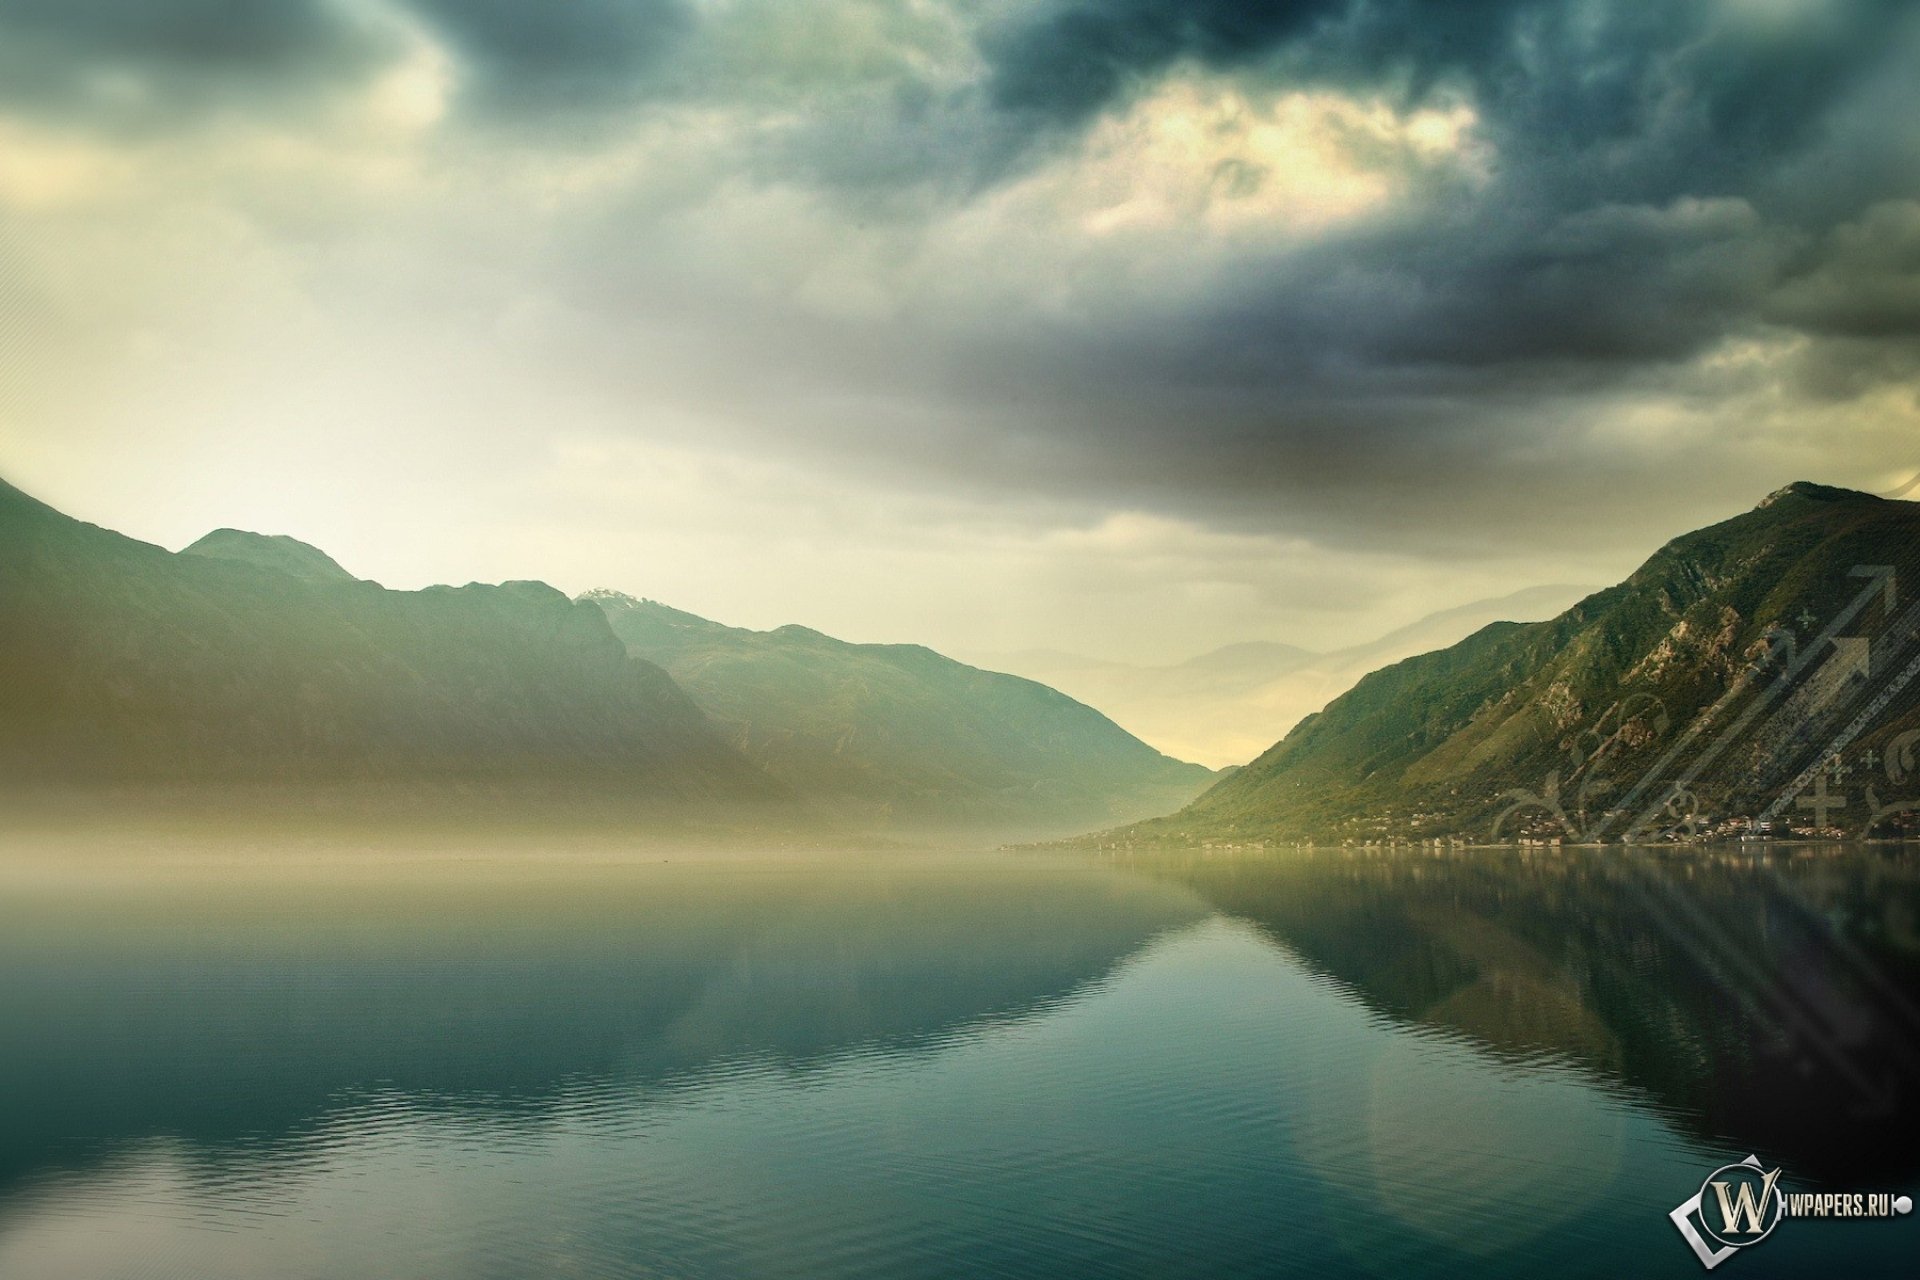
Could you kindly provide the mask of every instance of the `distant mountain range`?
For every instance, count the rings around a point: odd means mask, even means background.
[[[1301,720],[1353,686],[1364,675],[1390,663],[1452,644],[1495,621],[1527,622],[1551,617],[1594,590],[1590,587],[1549,584],[1435,613],[1364,644],[1323,653],[1277,642],[1239,642],[1169,666],[1146,666],[1106,661],[1060,651],[1041,649],[971,656],[983,665],[1028,676],[1101,708],[1145,740],[1174,755],[1222,766],[1250,761]]]
[[[918,645],[852,644],[797,625],[761,632],[730,627],[653,602],[611,591],[593,591],[580,598],[599,607],[631,654],[665,668],[721,729],[729,743],[797,793],[847,818],[889,825],[1078,829],[1165,813],[1190,799],[1214,780],[1214,771],[1162,755],[1090,707],[1036,681],[970,667]]]
[[[1491,614],[1523,612],[1570,588],[1543,588],[1437,615],[1367,646],[1319,656],[1276,644],[1238,644],[1169,669],[1080,669],[1080,688],[1106,681],[1114,702],[1167,717],[1284,715],[1288,700],[1358,681],[1243,768],[1225,775],[1163,755],[1088,705],[1036,681],[966,665],[919,646],[852,644],[798,626],[751,632],[608,590],[573,599],[538,581],[394,591],[356,578],[322,551],[293,539],[220,529],[177,554],[80,522],[0,482],[0,799],[73,795],[334,796],[353,804],[521,805],[533,800],[635,813],[725,813],[728,819],[1037,836],[1106,827],[1105,842],[1213,840],[1604,840],[1740,834],[1892,832],[1920,828],[1920,515],[1920,505],[1802,483],[1783,489],[1749,513],[1670,542],[1629,579],[1538,623],[1494,622],[1439,650],[1393,661],[1434,636],[1452,637]]]
[[[605,591],[576,601],[538,581],[394,591],[357,578],[320,550],[288,537],[219,529],[176,554],[78,521],[0,482],[0,790],[12,801],[62,795],[291,800],[383,808],[441,804],[518,808],[535,801],[625,812],[723,813],[727,820],[947,827],[1048,835],[1168,812],[1212,782],[1212,771],[1164,757],[1090,708],[1032,681],[972,669],[918,646],[851,645],[796,626],[755,634]]]
[[[627,653],[598,610],[537,581],[401,592],[354,579],[320,551],[293,540],[221,530],[179,554],[74,520],[0,482],[0,782],[13,796],[84,792],[271,794],[286,788],[330,788],[358,803],[412,802],[430,793],[453,800],[590,797],[631,807],[696,804],[791,810],[792,793],[730,747],[664,671]]]
[[[1369,841],[1508,838],[1591,841],[1802,832],[1838,834],[1911,830],[1920,811],[1920,603],[1920,505],[1801,482],[1777,492],[1751,512],[1670,542],[1624,583],[1589,597],[1548,622],[1490,625],[1455,645],[1378,670],[1178,814],[1105,837],[1115,841],[1220,839]]]

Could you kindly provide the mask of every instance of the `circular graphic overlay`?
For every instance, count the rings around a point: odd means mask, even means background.
[[[1725,1247],[1747,1247],[1766,1238],[1784,1215],[1785,1207],[1784,1195],[1776,1181],[1769,1196],[1763,1201],[1761,1196],[1767,1185],[1766,1172],[1744,1162],[1723,1166],[1709,1174],[1701,1186],[1699,1216],[1702,1228],[1711,1239]],[[1743,1189],[1749,1202],[1757,1204],[1762,1219],[1761,1230],[1751,1234],[1740,1230],[1728,1231],[1715,1183],[1726,1183],[1728,1202],[1739,1208]],[[1736,1225],[1745,1223],[1747,1218],[1736,1219]]]

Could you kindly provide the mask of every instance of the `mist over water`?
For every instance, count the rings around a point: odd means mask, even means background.
[[[1893,847],[1678,859],[1645,851],[1173,853],[1121,863],[1024,854],[687,850],[610,836],[551,838],[438,831],[248,834],[181,829],[12,836],[0,863],[0,1276],[248,1277],[1330,1275],[1694,1275],[1699,1266],[1664,1218],[1716,1166],[1755,1151],[1795,1187],[1911,1191],[1920,1167],[1913,1150],[1920,857]],[[1847,1275],[1905,1274],[1910,1221],[1793,1223],[1736,1262],[1744,1276],[1826,1264]]]

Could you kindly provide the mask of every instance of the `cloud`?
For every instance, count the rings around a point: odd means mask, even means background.
[[[361,83],[401,51],[402,34],[390,14],[325,0],[0,0],[0,105],[44,119],[147,133],[216,111],[278,109],[301,104],[343,85]]]
[[[1778,323],[1813,332],[1859,338],[1895,338],[1920,336],[1920,200],[1893,200],[1872,205],[1858,219],[1835,227],[1805,270],[1782,284],[1766,301],[1766,314]]]
[[[120,436],[147,435],[222,477],[254,457],[283,485],[322,482],[326,448],[272,443],[292,434],[432,441],[405,455],[417,475],[509,494],[546,433],[582,432],[635,445],[606,453],[610,473],[677,449],[751,458],[884,517],[844,529],[845,544],[901,537],[912,507],[948,501],[975,513],[928,534],[946,574],[977,545],[1037,583],[1078,572],[1098,531],[1109,620],[1132,592],[1173,597],[1239,555],[1405,557],[1460,585],[1524,537],[1546,577],[1600,580],[1638,549],[1803,476],[1875,485],[1916,429],[1920,134],[1920,11],[1883,0],[1456,0],[1178,0],[576,0],[0,1],[0,250],[8,255],[15,358],[0,373],[0,425],[62,475],[84,475]],[[728,510],[762,499],[693,468],[674,556],[742,565]],[[1322,584],[1279,574],[1206,616],[1223,626],[1308,608]],[[1190,547],[1120,572],[1135,529]],[[1001,537],[993,509],[1033,525]]]
[[[481,110],[498,113],[563,109],[575,112],[616,109],[645,94],[651,72],[669,59],[696,20],[686,0],[571,0],[530,3],[519,0],[410,0],[411,8],[445,41],[460,59],[463,89]]]

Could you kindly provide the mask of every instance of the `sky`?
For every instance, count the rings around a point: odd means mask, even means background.
[[[1542,583],[1615,581],[1671,536],[1738,512],[1797,478],[1887,492],[1920,469],[1920,8],[1893,0],[1276,0],[0,0],[0,475],[79,517],[175,548],[220,525],[295,535],[389,586],[538,577],[569,591],[612,586],[741,626],[801,623],[855,640],[917,641],[961,653],[1047,648],[1153,664],[1252,639],[1337,648],[1444,608]]]

